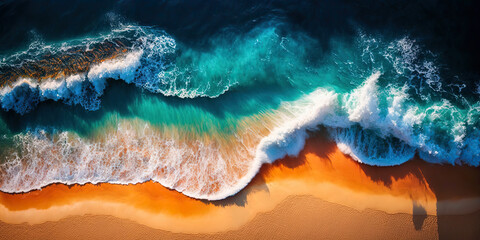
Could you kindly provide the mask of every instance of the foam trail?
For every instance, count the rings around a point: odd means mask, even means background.
[[[195,198],[213,199],[226,197],[217,194],[215,186],[220,189],[229,187],[237,183],[235,176],[242,173],[248,164],[241,160],[249,157],[239,154],[246,151],[241,149],[241,144],[231,149],[238,155],[229,158],[236,163],[229,166],[226,156],[215,142],[201,141],[185,142],[163,136],[149,127],[137,127],[125,123],[118,126],[115,132],[106,134],[101,141],[86,141],[75,135],[67,132],[63,132],[52,138],[46,133],[40,130],[36,132],[18,136],[17,140],[22,148],[22,153],[13,155],[7,163],[2,164],[1,190],[5,192],[26,192],[34,189],[38,189],[52,183],[78,184],[108,182],[115,184],[122,184],[139,183],[151,180]]]
[[[149,127],[133,127],[144,125],[125,123],[119,125],[115,133],[108,133],[104,138],[90,142],[64,131],[52,138],[42,130],[17,136],[17,141],[22,149],[19,154],[15,153],[8,162],[2,165],[1,190],[7,192],[24,192],[39,188],[52,183],[78,184],[105,182],[121,184],[137,183],[152,180],[156,181],[167,187],[177,190],[191,197],[212,200],[222,199],[234,194],[244,188],[258,172],[263,163],[270,163],[287,155],[295,156],[302,149],[309,129],[315,129],[319,123],[341,124],[336,121],[334,112],[338,105],[338,94],[321,89],[310,94],[300,101],[284,104],[284,110],[274,115],[278,125],[265,138],[257,134],[260,130],[250,129],[252,125],[247,130],[231,140],[229,145],[215,140],[183,140],[176,138],[169,138]]]
[[[122,55],[91,66],[87,72],[46,80],[23,78],[1,90],[3,107],[26,113],[37,103],[45,99],[60,100],[94,110],[100,106],[99,99],[106,87],[106,78],[120,79],[153,92],[182,98],[209,97],[215,98],[233,86],[243,86],[221,98],[187,101],[176,99],[170,107],[160,97],[141,110],[156,109],[169,109],[164,114],[180,111],[177,106],[186,103],[188,111],[207,112],[201,120],[194,119],[194,123],[216,125],[210,118],[225,118],[228,126],[235,126],[228,133],[216,131],[199,134],[199,125],[185,127],[175,119],[159,120],[162,130],[156,129],[155,120],[141,118],[147,122],[129,118],[93,139],[79,137],[75,132],[58,130],[51,135],[41,130],[27,130],[15,136],[17,145],[11,148],[5,163],[1,165],[0,190],[8,192],[22,192],[40,188],[54,182],[69,184],[106,182],[122,184],[137,183],[151,180],[195,198],[217,200],[233,195],[245,187],[258,172],[262,164],[268,164],[287,156],[296,156],[303,148],[309,132],[323,126],[342,152],[365,164],[383,166],[397,165],[409,160],[416,152],[427,161],[435,163],[466,164],[478,166],[480,157],[478,121],[480,115],[478,103],[467,102],[464,106],[445,96],[438,69],[430,58],[411,40],[404,38],[387,43],[361,35],[359,46],[340,49],[332,58],[335,64],[323,68],[305,64],[307,56],[298,39],[278,36],[273,27],[237,40],[241,47],[232,49],[230,44],[213,44],[215,49],[205,53],[187,49],[178,58],[175,40],[157,32],[150,34],[136,28],[135,45]],[[258,85],[271,87],[276,101],[267,107],[262,98],[249,97]],[[251,108],[265,107],[254,111],[230,111],[229,101],[236,97]],[[226,108],[219,110],[206,107],[208,101],[225,104]],[[284,89],[294,89],[295,93],[284,100],[290,92]],[[158,103],[167,107],[155,108]],[[178,61],[173,64],[169,56]],[[199,116],[186,111],[186,115]],[[457,94],[453,98],[463,99]]]
[[[107,182],[121,184],[137,183],[151,180],[195,198],[213,200],[223,199],[236,193],[245,187],[258,172],[262,164],[270,163],[287,156],[296,156],[303,148],[308,135],[307,130],[314,131],[320,125],[326,127],[340,150],[354,159],[365,164],[386,166],[400,164],[412,158],[417,149],[422,154],[429,149],[439,147],[433,143],[426,143],[416,136],[415,125],[421,125],[420,119],[412,107],[405,110],[406,89],[394,91],[389,100],[388,113],[383,117],[375,110],[379,97],[373,91],[379,91],[376,85],[381,74],[374,72],[359,88],[343,95],[320,88],[293,102],[286,102],[272,115],[265,115],[266,119],[255,123],[245,123],[245,127],[224,143],[217,137],[202,139],[179,138],[176,134],[163,134],[143,123],[132,124],[127,122],[120,124],[117,129],[96,140],[85,140],[68,132],[62,132],[52,137],[41,131],[18,135],[17,140],[21,149],[20,153],[14,153],[8,161],[1,165],[2,173],[0,188],[6,192],[22,192],[40,188],[51,183],[58,182],[67,184]],[[474,159],[478,146],[472,139],[466,144],[471,155],[463,154],[466,159]],[[349,108],[343,107],[342,101],[350,101]],[[442,162],[442,159],[435,158],[429,161]],[[479,163],[474,160],[468,163],[473,165]],[[364,96],[370,101],[361,101]],[[446,105],[436,107],[443,109]],[[371,117],[372,113],[380,115]]]

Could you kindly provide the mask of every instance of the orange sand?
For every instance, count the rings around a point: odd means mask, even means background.
[[[461,166],[445,166],[426,163],[417,159],[395,167],[372,167],[361,164],[340,152],[335,144],[318,135],[308,140],[305,149],[295,158],[288,158],[280,160],[271,165],[265,165],[249,186],[234,196],[220,201],[209,202],[190,198],[153,182],[132,185],[92,184],[68,186],[57,184],[51,185],[40,190],[22,194],[14,194],[0,193],[0,221],[11,224],[27,223],[32,224],[40,224],[49,221],[58,221],[69,216],[90,214],[95,215],[107,215],[130,220],[150,227],[178,233],[210,233],[236,230],[250,222],[259,214],[271,211],[277,206],[292,196],[310,195],[315,199],[342,205],[355,210],[372,209],[391,214],[435,215],[472,213],[480,209],[480,168]]]
[[[368,210],[360,212],[337,204],[327,202],[314,197],[302,196],[291,196],[276,206],[274,210],[266,213],[260,213],[239,229],[215,234],[194,234],[174,233],[147,227],[128,220],[124,220],[109,216],[90,215],[69,217],[56,222],[48,222],[31,226],[24,224],[10,224],[0,223],[0,232],[4,232],[3,239],[120,239],[241,239],[355,239],[391,239],[395,238],[426,239],[439,238],[438,224],[436,216],[426,216],[421,219],[421,227],[415,227],[410,214],[398,214],[390,215],[380,211]]]

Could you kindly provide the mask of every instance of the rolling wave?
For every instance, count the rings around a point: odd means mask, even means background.
[[[42,47],[43,51],[29,49],[23,52],[15,54],[2,62],[0,76],[3,86],[0,93],[2,107],[6,110],[13,110],[18,113],[24,114],[32,110],[40,102],[47,100],[62,101],[68,104],[79,104],[89,111],[97,110],[100,106],[100,98],[105,88],[107,79],[120,79],[152,91],[161,91],[155,87],[156,74],[165,68],[163,61],[164,55],[175,52],[175,40],[159,32],[140,27],[127,25],[119,29],[115,29],[108,35],[93,39],[89,38],[82,40],[60,45],[54,44]],[[146,71],[140,66],[146,61],[150,62]],[[38,43],[31,44],[31,48],[38,49]]]
[[[43,126],[34,126],[12,136],[14,143],[4,154],[5,161],[0,166],[0,190],[7,192],[24,192],[57,182],[68,184],[108,182],[122,184],[137,183],[151,180],[195,198],[214,200],[223,199],[243,189],[258,172],[262,164],[268,164],[287,156],[296,156],[303,148],[309,133],[323,127],[341,151],[358,161],[368,165],[387,166],[402,164],[418,153],[421,158],[433,163],[466,164],[476,166],[480,164],[479,122],[480,106],[476,93],[459,78],[450,78],[452,73],[446,73],[436,56],[407,36],[395,39],[371,36],[360,31],[354,42],[337,39],[331,39],[331,52],[318,53],[319,43],[300,32],[282,34],[282,25],[264,24],[247,33],[233,36],[229,34],[213,37],[208,49],[196,49],[179,43],[165,33],[151,28],[127,25],[113,31],[109,36],[79,44],[85,52],[96,51],[116,39],[127,39],[116,45],[111,54],[102,55],[92,64],[57,74],[44,73],[46,77],[28,78],[23,76],[12,82],[7,81],[1,91],[3,108],[23,114],[33,110],[36,104],[47,99],[81,105],[88,110],[97,110],[109,79],[117,79],[158,94],[147,108],[141,108],[142,114],[158,117],[141,119],[138,112],[132,116],[114,115],[120,119],[107,127],[97,127],[95,136],[84,137],[75,132],[75,128],[45,131]],[[279,104],[271,104],[264,98],[255,98],[250,89],[269,90],[269,99],[280,99]],[[2,69],[24,69],[23,60],[14,64],[21,54],[2,63]],[[235,115],[231,96],[236,93],[247,113]],[[53,52],[52,56],[62,56],[80,48],[78,44]],[[189,125],[164,120],[170,116],[189,119]],[[205,107],[214,101],[224,108]],[[179,101],[170,101],[162,96],[172,96]],[[146,102],[145,98],[137,98],[141,102]]]
[[[277,110],[256,118],[241,120],[244,124],[236,133],[225,140],[219,136],[201,137],[181,136],[172,129],[172,134],[156,130],[145,123],[125,122],[118,125],[114,131],[106,131],[99,139],[85,140],[69,132],[56,133],[52,136],[41,130],[17,135],[16,142],[21,151],[12,153],[9,161],[1,165],[2,173],[0,185],[1,190],[7,192],[23,192],[37,189],[49,184],[59,182],[67,184],[107,182],[121,184],[137,183],[151,180],[195,198],[214,200],[222,199],[234,194],[243,189],[258,172],[262,164],[270,163],[287,156],[296,156],[303,148],[310,131],[315,131],[320,126],[326,127],[330,135],[337,143],[340,150],[365,164],[387,166],[400,164],[411,159],[416,150],[429,161],[436,162],[465,163],[478,166],[478,149],[456,147],[455,151],[433,152],[429,149],[442,149],[434,143],[416,141],[429,132],[424,132],[417,136],[412,128],[422,124],[422,118],[406,115],[400,118],[389,115],[382,117],[371,114],[378,110],[377,98],[367,100],[378,93],[374,86],[382,74],[375,72],[357,89],[345,94],[340,94],[321,88],[293,102],[286,102]],[[401,103],[398,99],[391,102],[390,109]],[[464,150],[475,158],[465,158]],[[476,142],[465,142],[467,147]]]

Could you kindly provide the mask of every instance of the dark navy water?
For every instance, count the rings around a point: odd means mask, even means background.
[[[473,69],[479,69],[476,57],[480,51],[478,40],[480,29],[477,23],[479,19],[479,7],[477,1],[421,1],[417,0],[397,1],[378,1],[373,0],[361,1],[344,0],[338,1],[327,0],[311,1],[209,1],[102,1],[2,1],[0,8],[0,19],[2,23],[0,30],[1,52],[24,48],[28,45],[36,33],[47,41],[59,41],[71,38],[77,38],[109,30],[111,22],[109,18],[112,13],[116,14],[119,21],[126,19],[142,25],[161,27],[180,41],[203,48],[209,37],[221,31],[233,31],[244,32],[255,27],[258,23],[276,18],[291,24],[292,28],[301,30],[328,43],[328,39],[335,35],[353,35],[358,27],[386,34],[394,35],[402,33],[411,35],[414,39],[419,39],[449,57],[453,57],[452,63],[469,66]]]

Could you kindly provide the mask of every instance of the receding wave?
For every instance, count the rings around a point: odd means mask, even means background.
[[[480,103],[466,96],[477,94],[470,92],[458,78],[450,79],[443,73],[436,57],[407,36],[391,39],[370,36],[361,31],[354,42],[332,39],[329,53],[317,54],[319,44],[302,33],[282,35],[278,26],[261,25],[250,32],[237,36],[213,38],[208,49],[197,49],[183,45],[161,31],[143,27],[127,26],[89,45],[90,51],[108,46],[119,38],[129,39],[118,43],[107,57],[90,58],[91,64],[55,75],[49,72],[35,78],[23,76],[34,67],[2,63],[2,69],[23,69],[15,81],[7,81],[2,89],[2,107],[21,113],[31,111],[38,102],[48,99],[81,105],[88,110],[97,110],[108,79],[119,79],[159,95],[137,98],[135,105],[128,105],[131,115],[113,115],[120,120],[94,128],[96,134],[87,137],[77,134],[75,127],[46,131],[44,126],[32,126],[19,133],[12,133],[13,146],[4,151],[5,162],[0,165],[0,190],[7,192],[24,192],[57,182],[68,184],[108,182],[122,184],[137,183],[151,180],[195,198],[214,200],[225,198],[243,189],[257,173],[262,165],[289,156],[296,156],[303,148],[309,134],[322,128],[344,153],[365,164],[383,166],[403,164],[417,154],[424,160],[434,163],[465,164],[476,166],[480,165],[479,121]],[[51,56],[63,56],[77,46],[53,52]],[[175,96],[176,102],[159,96]],[[267,98],[254,95],[266,91]],[[145,108],[138,107],[146,102],[151,105]],[[243,112],[234,110],[241,105]]]

